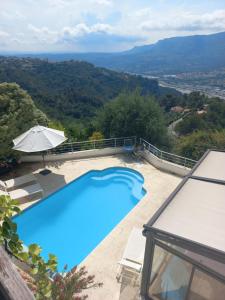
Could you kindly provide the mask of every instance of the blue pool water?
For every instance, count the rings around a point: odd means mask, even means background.
[[[94,170],[87,173],[72,182],[26,210],[21,214],[15,217],[14,220],[17,224],[19,234],[25,245],[36,243],[40,245],[43,249],[42,256],[47,259],[49,253],[54,253],[58,258],[60,272],[66,263],[69,269],[78,264],[87,256],[126,215],[139,201],[145,194],[143,187],[144,178],[141,174],[131,169],[116,167],[98,171]]]

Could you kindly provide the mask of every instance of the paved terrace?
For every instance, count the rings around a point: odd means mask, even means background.
[[[168,196],[180,182],[181,178],[171,174],[165,173],[157,169],[145,161],[137,159],[129,155],[120,155],[110,156],[78,160],[62,161],[47,163],[47,168],[53,172],[45,177],[37,173],[42,169],[42,164],[38,163],[26,163],[15,169],[9,176],[10,177],[22,175],[26,173],[33,172],[37,176],[40,183],[44,190],[44,195],[46,196],[83,174],[90,170],[95,169],[99,170],[114,166],[119,166],[132,168],[140,172],[145,178],[144,186],[147,191],[146,195],[139,203],[114,229],[93,251],[83,262],[90,274],[95,274],[97,282],[103,282],[103,287],[90,290],[87,293],[92,300],[128,300],[137,300],[138,289],[126,284],[117,283],[116,277],[118,270],[118,261],[120,261],[130,233],[133,227],[142,227],[161,205]],[[22,208],[29,206],[32,202],[22,204]]]

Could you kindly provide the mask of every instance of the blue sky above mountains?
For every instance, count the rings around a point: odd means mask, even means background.
[[[78,51],[84,52],[101,51],[106,52],[126,50],[134,46],[152,43],[160,39],[168,37],[189,35],[196,34],[205,34],[225,31],[225,0],[188,0],[184,1],[178,0],[62,0],[0,0],[0,51],[50,52],[73,52]]]

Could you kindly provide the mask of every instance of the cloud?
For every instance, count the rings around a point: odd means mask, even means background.
[[[14,20],[18,21],[21,20],[25,20],[25,16],[19,11],[13,11],[11,12],[5,11],[4,10],[0,12],[0,17],[3,19],[11,21]]]
[[[144,8],[136,11],[136,13],[135,11],[133,15],[136,17],[140,18],[141,16],[141,18],[144,17],[149,17],[152,13],[152,9],[149,7]]]
[[[67,26],[57,31],[44,27],[39,28],[31,24],[28,25],[28,28],[32,34],[33,42],[37,41],[42,44],[49,45],[57,45],[55,46],[63,45],[66,49],[70,50],[74,47],[78,51],[84,51],[88,48],[88,51],[110,51],[123,50],[125,46],[127,48],[132,43],[139,41],[143,41],[142,37],[131,35],[125,35],[116,33],[114,29],[111,25],[103,23],[98,23],[89,26],[84,23],[80,23],[73,27]]]
[[[1,31],[0,29],[0,38],[6,38],[10,36],[9,33],[8,33],[4,31]]]
[[[186,12],[181,15],[178,15],[158,21],[154,20],[146,21],[140,24],[140,28],[146,31],[153,31],[151,30],[160,31],[186,31],[191,32],[203,30],[204,31],[208,30],[211,31],[218,31],[225,30],[225,10],[219,10],[211,13],[201,14],[203,15]]]
[[[65,27],[59,32],[59,36],[64,37],[70,37],[74,38],[75,37],[79,37],[83,36],[87,34],[94,33],[100,33],[98,32],[105,33],[111,33],[113,32],[113,28],[108,24],[105,24],[99,23],[89,26],[88,25],[84,23],[79,23],[81,24],[78,24],[74,27]]]
[[[23,43],[22,40],[21,40],[17,38],[12,38],[11,41],[13,44],[22,44]]]
[[[4,48],[7,47],[9,36],[10,38],[10,34],[7,32],[0,30],[0,47]]]
[[[178,0],[174,1],[162,0],[155,1],[143,0],[38,0],[19,0],[0,1],[0,34],[1,44],[7,45],[9,50],[34,51],[96,51],[101,48],[120,50],[125,50],[143,44],[149,44],[166,37],[196,34],[206,34],[225,30],[225,3],[221,0],[216,0],[212,1],[206,0]]]
[[[99,5],[108,6],[112,6],[113,4],[114,3],[110,0],[92,0],[92,2],[98,4]]]
[[[69,42],[87,35],[94,33],[112,34],[113,33],[113,29],[109,24],[105,24],[99,23],[89,26],[84,23],[80,23],[73,27],[67,26],[57,31],[56,30],[52,30],[45,26],[39,28],[31,24],[28,25],[28,29],[32,32],[32,37],[42,43],[50,44],[54,43],[58,43],[61,41],[65,41]]]
[[[141,38],[136,36],[126,36],[115,34],[105,32],[101,32],[97,31],[99,32],[91,32],[78,38],[63,39],[63,41],[63,42],[67,44],[67,50],[69,46],[70,48],[71,46],[72,50],[74,45],[78,51],[86,51],[87,48],[89,52],[110,52],[121,51],[125,48],[129,47],[130,43],[140,42]],[[62,40],[58,42],[62,43]]]
[[[57,42],[58,38],[58,32],[53,30],[51,30],[47,27],[46,26],[39,28],[29,23],[28,28],[32,33],[32,37],[38,41],[42,43],[51,44]]]

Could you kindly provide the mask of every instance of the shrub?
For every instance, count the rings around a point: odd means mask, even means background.
[[[189,135],[183,137],[178,140],[175,151],[180,155],[185,156],[196,160],[200,159],[206,150],[214,148],[224,150],[225,148],[225,130],[220,130],[222,131],[197,131]]]

